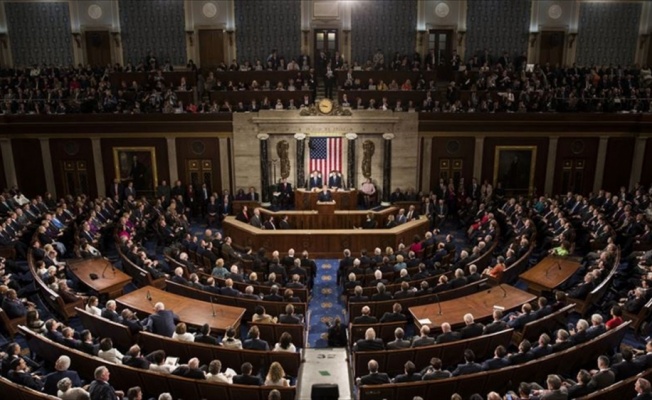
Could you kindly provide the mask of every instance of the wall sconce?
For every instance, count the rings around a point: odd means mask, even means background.
[[[343,30],[344,36],[344,45],[348,47],[349,35],[351,31],[350,29],[345,29]]]
[[[423,43],[424,38],[427,31],[422,29],[421,30],[417,30],[418,36],[418,47],[421,47]]]
[[[461,46],[464,40],[466,32],[465,30],[460,30],[456,33],[458,34],[457,40],[458,38],[458,46]]]
[[[194,31],[190,30],[189,30],[187,31],[186,32],[189,42],[189,44],[192,48],[194,45],[193,41]]]
[[[3,48],[6,49],[7,49],[8,35],[7,33],[3,32],[4,33],[0,33],[0,43],[2,43]]]
[[[77,45],[77,48],[81,48],[81,33],[77,32],[73,32],[72,35]]]
[[[302,30],[304,41],[304,46],[308,46],[308,39],[310,31],[309,29],[304,29]]]
[[[114,41],[114,44],[116,48],[119,48],[120,46],[120,32],[111,32],[111,35]]]
[[[577,33],[569,33],[569,48],[570,50],[573,46],[577,36]]]
[[[530,41],[530,47],[534,47],[535,44],[537,40],[539,33],[540,32],[531,32],[530,34],[530,38],[529,43]]]
[[[229,41],[229,45],[232,46],[233,46],[233,36],[235,32],[233,29],[227,29],[227,33]]]
[[[650,36],[649,32],[648,34],[644,34],[640,35],[639,45],[639,49],[643,49],[648,40]]]

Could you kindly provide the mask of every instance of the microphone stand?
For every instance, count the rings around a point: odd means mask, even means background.
[[[438,308],[438,315],[441,316],[442,314],[442,309],[440,301],[438,294],[435,294],[435,298],[437,302]]]
[[[109,265],[113,266],[112,265],[111,263],[107,263],[104,268],[101,275],[103,279],[104,277],[105,279],[105,273],[109,266]]]
[[[507,298],[507,293],[505,289],[503,288],[502,284],[499,284],[498,287],[502,290],[503,294],[504,299],[506,296]]]
[[[146,298],[150,303],[152,302],[152,298],[151,294],[149,290],[147,290],[146,294]]]
[[[211,305],[212,315],[213,318],[216,317],[216,313],[212,297],[213,296],[209,297]]]

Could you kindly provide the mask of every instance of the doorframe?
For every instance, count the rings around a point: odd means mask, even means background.
[[[112,65],[119,63],[123,66],[122,44],[119,34],[115,34],[111,25],[95,25],[91,26],[80,26],[81,44],[80,52],[83,64],[88,66],[88,55],[86,49],[86,32],[105,31],[109,33],[110,55],[110,61]],[[73,46],[77,45],[73,39]]]
[[[193,46],[187,45],[187,55],[188,59],[192,59],[196,65],[201,65],[199,46],[199,30],[222,30],[223,36],[224,61],[228,66],[232,59],[236,58],[236,52],[235,41],[233,37],[234,32],[229,33],[225,23],[214,25],[201,24],[203,25],[195,25],[192,32]],[[229,43],[229,37],[231,37],[231,43]]]
[[[574,49],[577,44],[574,37],[571,43],[569,40],[570,35],[568,27],[539,25],[537,33],[538,34],[537,41],[534,47],[528,46],[530,50],[530,54],[528,54],[528,60],[535,60],[534,64],[540,64],[540,56],[541,36],[544,31],[549,32],[562,32],[564,35],[562,59],[561,66],[564,67],[571,65],[570,59],[571,53],[571,45]]]

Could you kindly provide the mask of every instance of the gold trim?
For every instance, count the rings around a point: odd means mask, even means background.
[[[158,184],[157,162],[156,157],[156,151],[155,147],[136,146],[138,147],[113,147],[114,176],[122,181],[123,179],[121,178],[119,160],[119,152],[149,152],[151,157],[152,165],[152,176],[153,174],[152,190],[155,191]]]
[[[494,188],[497,184],[497,180],[498,176],[500,151],[519,150],[530,150],[532,153],[530,167],[530,172],[528,190],[528,194],[531,195],[534,189],[534,179],[536,163],[537,153],[537,146],[495,146],[494,164],[494,168],[493,181]]]

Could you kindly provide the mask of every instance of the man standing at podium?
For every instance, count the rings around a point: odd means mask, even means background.
[[[326,185],[323,185],[322,190],[319,194],[318,199],[319,202],[329,202],[333,201],[332,195],[330,191]]]
[[[328,187],[332,189],[341,189],[342,187],[342,175],[336,170],[332,170],[329,176],[328,185]]]

